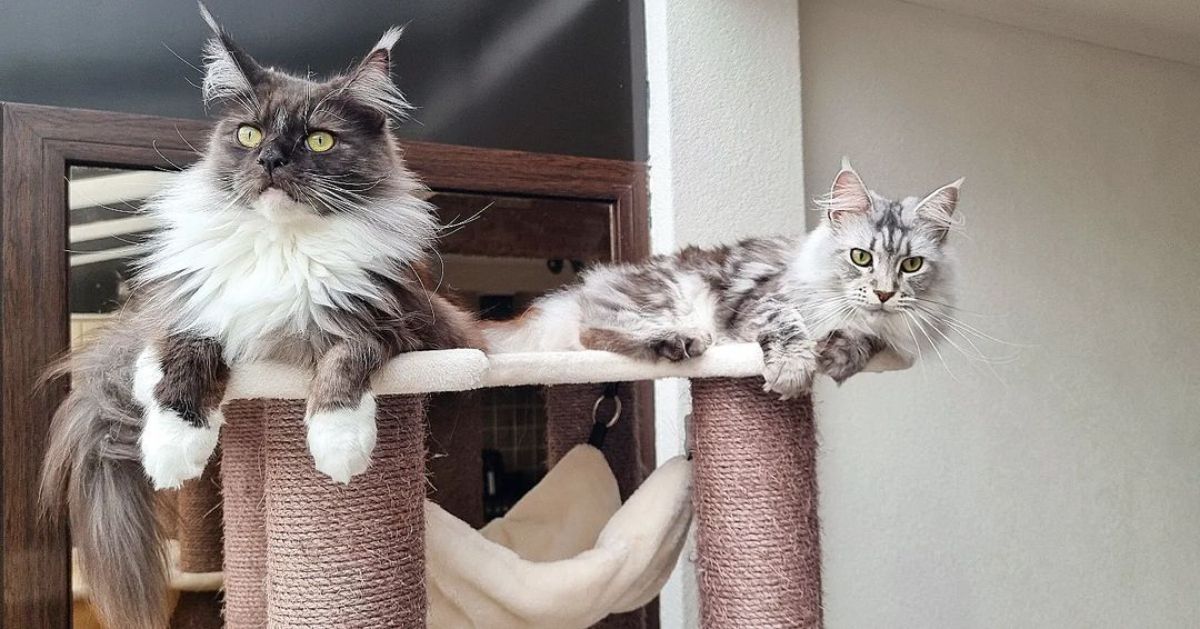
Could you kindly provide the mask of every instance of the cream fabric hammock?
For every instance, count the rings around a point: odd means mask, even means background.
[[[638,609],[655,597],[671,573],[685,541],[691,518],[691,463],[679,456],[659,467],[622,506],[615,477],[600,451],[587,444],[573,448],[549,473],[504,516],[478,531],[426,500],[426,566],[430,629],[583,629],[611,614]]]

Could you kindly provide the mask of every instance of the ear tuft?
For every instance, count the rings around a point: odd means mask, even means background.
[[[201,1],[198,5],[202,17],[214,34],[206,43],[204,49],[205,74],[202,87],[203,100],[208,105],[230,102],[239,104],[250,109],[256,101],[254,86],[265,77],[265,70],[251,57],[238,46],[218,23]]]
[[[392,27],[386,31],[370,52],[345,79],[344,92],[361,104],[379,113],[385,120],[406,118],[411,107],[391,78],[391,50],[402,35],[403,27]]]
[[[828,219],[831,225],[837,227],[852,216],[864,214],[871,210],[873,203],[870,193],[860,177],[850,164],[849,159],[843,158],[841,169],[835,178],[828,196],[818,204],[826,210]]]
[[[377,52],[382,51],[389,54],[391,50],[400,39],[404,31],[404,27],[393,26],[387,30],[373,48],[373,52]]]
[[[214,34],[221,34],[221,28],[211,13],[203,2],[199,1],[197,4],[202,17]]]

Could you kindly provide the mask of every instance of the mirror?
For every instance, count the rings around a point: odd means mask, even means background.
[[[154,227],[154,220],[142,213],[142,204],[145,199],[168,182],[176,173],[158,171],[71,166],[68,170],[69,267],[70,271],[69,294],[72,348],[111,318],[128,296],[127,278],[131,275],[131,264],[139,257],[140,246]]]
[[[74,350],[110,322],[129,296],[127,281],[144,242],[155,226],[154,220],[144,214],[142,208],[144,201],[174,177],[176,173],[153,170],[123,169],[82,166],[69,166],[67,171],[68,255],[69,278],[68,287],[70,345]],[[88,629],[101,627],[84,599],[80,595],[85,581],[72,561],[72,578],[75,606],[72,622],[73,628]],[[163,507],[170,512],[174,512],[173,491],[164,494]]]

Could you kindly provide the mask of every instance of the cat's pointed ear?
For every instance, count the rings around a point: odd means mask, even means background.
[[[841,168],[834,180],[826,204],[827,215],[830,224],[836,227],[852,216],[859,215],[869,212],[872,206],[871,195],[860,177],[850,164],[849,159],[843,158]]]
[[[386,32],[367,55],[344,79],[344,93],[357,102],[380,115],[385,125],[388,120],[406,117],[411,107],[391,78],[391,50],[402,35],[403,29],[399,27],[392,27]]]
[[[208,105],[228,103],[238,103],[248,108],[256,101],[254,87],[266,79],[266,70],[239,46],[232,39],[229,35],[216,21],[201,1],[199,8],[202,16],[212,32],[212,36],[205,44],[204,53],[205,73],[202,88],[204,102]]]
[[[936,237],[943,241],[955,223],[954,214],[958,202],[960,189],[965,179],[961,178],[953,182],[939,188],[920,201],[915,207],[916,215],[933,229]]]

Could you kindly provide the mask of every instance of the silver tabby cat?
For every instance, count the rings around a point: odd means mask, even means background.
[[[647,359],[681,360],[702,354],[712,344],[727,341],[759,342],[764,352],[764,388],[788,399],[808,391],[816,373],[824,372],[840,383],[863,368],[872,356],[888,347],[909,361],[921,352],[920,347],[944,338],[952,301],[953,260],[948,243],[962,179],[945,186],[922,198],[911,197],[895,202],[870,191],[846,161],[822,204],[826,220],[805,238],[757,238],[718,248],[688,248],[676,254],[654,257],[644,263],[601,266],[586,272],[579,283],[539,299],[518,320],[490,326],[486,331],[492,352],[601,349]]]

